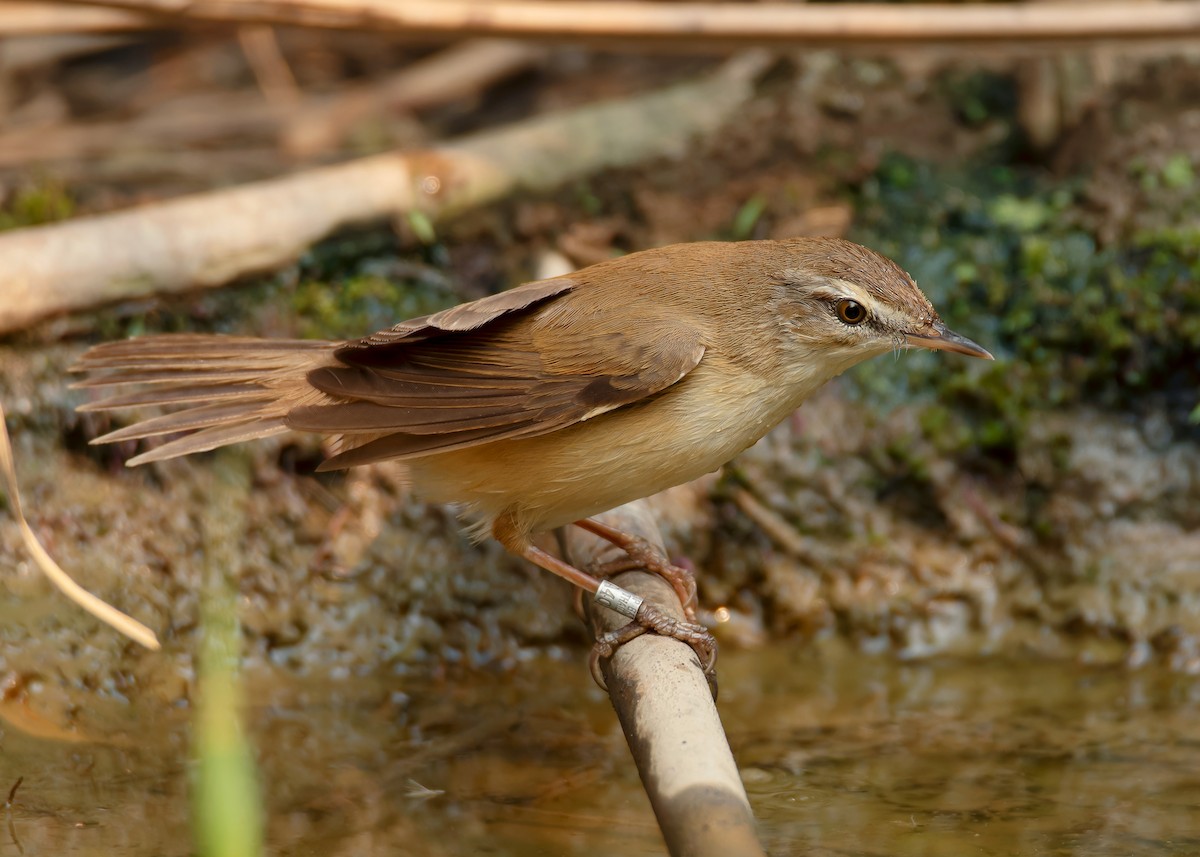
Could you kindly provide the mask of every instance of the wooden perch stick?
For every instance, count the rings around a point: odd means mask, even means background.
[[[1085,4],[928,4],[900,6],[877,3],[844,4],[645,2],[582,0],[324,0],[66,0],[73,3],[104,6],[208,22],[246,22],[393,32],[409,36],[459,37],[477,35],[593,40],[640,40],[773,45],[807,43],[1057,40],[1187,37],[1200,32],[1200,2],[1096,2]]]
[[[381,155],[339,165],[118,212],[0,234],[0,333],[16,330],[52,313],[155,293],[219,285],[249,273],[271,269],[290,262],[314,242],[347,225],[403,215],[417,209],[436,219],[492,201],[518,190],[545,191],[579,176],[660,157],[681,156],[695,137],[714,133],[752,93],[755,78],[770,60],[753,51],[734,58],[709,77],[624,101],[584,107],[469,137],[425,151]]]
[[[611,659],[602,665],[608,691],[672,857],[762,857],[764,852],[756,837],[752,813],[704,674],[693,651],[681,641],[646,634],[620,647]],[[635,570],[618,576],[613,582],[649,600],[678,619],[684,615],[674,590],[659,577]],[[647,503],[639,500],[599,517],[607,524],[648,539],[661,550],[662,540]],[[579,567],[624,556],[620,550],[574,526],[565,531],[567,555]],[[622,616],[592,604],[592,622],[601,631],[612,631],[629,621]]]

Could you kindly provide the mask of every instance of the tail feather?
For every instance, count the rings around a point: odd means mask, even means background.
[[[201,384],[201,385],[173,387],[169,390],[157,389],[120,394],[82,404],[76,409],[81,412],[93,412],[133,408],[152,405],[159,406],[214,402],[230,398],[235,398],[260,391],[261,387],[251,384],[230,385],[224,384]]]
[[[179,409],[120,428],[91,441],[96,444],[181,434],[174,438],[129,460],[130,465],[162,460],[287,431],[286,414],[295,406],[325,404],[331,399],[307,383],[308,372],[331,361],[333,351],[343,343],[306,340],[268,340],[210,335],[181,334],[138,338],[96,346],[81,356],[71,370],[90,374],[72,386],[85,389],[134,387],[82,405],[81,410],[103,412],[132,408],[185,406]]]
[[[323,340],[291,339],[264,339],[252,337],[181,333],[137,337],[103,343],[92,347],[83,355],[73,368],[89,367],[98,362],[125,358],[138,365],[148,360],[175,357],[207,357],[229,360],[240,354],[250,354],[255,359],[272,352],[327,351],[342,344]]]
[[[186,382],[216,384],[223,384],[243,382],[252,383],[257,382],[263,374],[263,370],[257,369],[228,370],[221,372],[203,368],[162,370],[154,369],[136,371],[131,368],[80,380],[72,384],[73,389],[82,389],[130,384],[168,384],[176,386]],[[88,368],[78,368],[78,364],[71,371],[94,371]]]
[[[290,431],[283,418],[279,417],[210,428],[171,441],[135,456],[127,461],[128,467],[187,455],[241,442],[263,438]]]
[[[198,430],[240,423],[254,419],[271,406],[271,400],[264,392],[248,400],[204,405],[139,421],[135,424],[118,429],[96,438],[92,442],[96,444],[112,443]]]

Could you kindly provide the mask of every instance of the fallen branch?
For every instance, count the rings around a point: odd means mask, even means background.
[[[774,45],[799,43],[906,42],[1119,39],[1186,37],[1200,33],[1200,2],[1119,2],[1024,4],[928,4],[900,6],[879,3],[839,4],[612,2],[593,0],[424,0],[119,0],[65,0],[72,3],[104,6],[196,21],[239,22],[395,32],[407,36],[459,37],[473,35],[566,39]]]
[[[424,151],[381,155],[349,163],[113,213],[0,234],[0,332],[16,330],[50,314],[120,299],[219,285],[249,273],[272,269],[294,260],[314,242],[347,225],[420,212],[435,219],[490,202],[518,190],[545,191],[577,177],[658,157],[681,156],[694,138],[715,132],[752,93],[754,79],[770,60],[754,52],[732,59],[703,81],[683,84],[625,101],[591,106],[537,118]]]
[[[753,815],[703,671],[692,649],[678,640],[646,634],[623,645],[602,667],[612,702],[672,857],[759,857],[764,854],[755,832]],[[635,570],[618,576],[613,582],[647,599],[675,618],[683,618],[682,606],[670,585],[657,576]],[[661,536],[645,501],[637,501],[599,517],[606,523],[649,540],[662,550]],[[579,567],[624,556],[620,550],[575,526],[565,533],[568,557]],[[629,621],[612,611],[591,605],[592,621],[600,632],[616,630]]]

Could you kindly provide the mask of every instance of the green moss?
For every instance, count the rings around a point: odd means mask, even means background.
[[[352,337],[388,327],[401,320],[426,314],[453,304],[455,300],[443,290],[407,281],[395,281],[381,276],[368,274],[353,276],[331,282],[307,281],[297,284],[292,295],[292,306],[299,318],[299,335],[306,338],[337,338]]]
[[[1195,173],[1191,158],[1188,153],[1178,152],[1165,157],[1136,157],[1131,160],[1128,167],[1130,175],[1135,178],[1143,191],[1149,195],[1161,191],[1188,191],[1194,188],[1196,180]]]
[[[952,70],[941,76],[937,83],[942,95],[949,103],[960,121],[970,127],[978,127],[993,119],[1010,120],[1015,110],[1017,98],[1016,85],[1012,76],[988,71],[962,71]]]
[[[1162,178],[1166,187],[1177,190],[1186,190],[1192,188],[1195,183],[1195,175],[1189,156],[1178,152],[1168,160],[1162,170]]]
[[[1177,424],[1185,424],[1200,392],[1200,243],[1195,226],[1142,233],[1122,246],[1102,248],[1075,215],[1078,196],[1073,188],[1051,187],[1009,168],[981,168],[965,175],[892,156],[861,188],[855,238],[894,258],[913,275],[952,328],[980,342],[997,356],[995,364],[934,354],[909,354],[901,362],[880,360],[863,365],[854,375],[861,390],[890,402],[918,397],[937,400],[923,415],[924,430],[947,451],[971,446],[989,450],[1014,449],[1032,412],[1081,404],[1135,411],[1152,399],[1169,404]]]
[[[358,337],[393,325],[401,320],[434,312],[459,301],[442,266],[430,262],[443,252],[440,245],[422,247],[415,259],[413,252],[402,252],[390,230],[376,230],[336,237],[316,246],[292,269],[242,285],[164,299],[138,315],[100,314],[94,334],[98,342],[151,333],[199,332],[286,337],[343,339]]]
[[[0,209],[0,231],[43,224],[67,219],[75,213],[75,204],[62,185],[56,182],[49,181],[42,183],[31,184],[16,189],[11,196]]]

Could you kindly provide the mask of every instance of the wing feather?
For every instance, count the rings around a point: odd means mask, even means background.
[[[421,435],[398,433],[390,434],[336,454],[317,467],[317,471],[322,472],[386,461],[402,461],[434,454],[447,452],[502,440],[509,440],[532,436],[569,425],[572,420],[564,419],[557,426],[523,424],[511,427],[506,430],[482,429],[437,435]]]
[[[524,311],[578,288],[580,282],[568,276],[546,280],[534,281],[484,298],[455,306],[434,314],[404,321],[388,329],[345,344],[335,355],[346,363],[366,363],[383,358],[386,363],[388,352],[386,346],[409,344],[453,333],[475,330],[491,323],[504,316]]]
[[[226,399],[234,399],[263,392],[263,387],[255,384],[199,384],[192,386],[181,386],[168,390],[154,389],[114,395],[79,405],[76,411],[83,412],[96,412],[151,405],[156,406],[215,402]]]
[[[521,313],[512,308],[522,304],[514,300],[483,323],[480,312],[464,312],[441,324],[466,327],[431,337],[426,330],[412,339],[394,338],[336,353],[340,365],[322,367],[309,373],[308,383],[331,398],[328,402],[291,409],[286,422],[296,429],[371,439],[332,458],[322,467],[329,469],[389,458],[411,458],[507,439],[548,433],[657,394],[681,379],[699,363],[705,350],[698,330],[667,316],[619,332],[596,322],[594,310],[574,290],[537,299]]]
[[[97,388],[144,385],[131,393],[119,389],[86,407],[91,410],[180,405],[182,409],[117,430],[97,440],[104,442],[183,434],[131,460],[131,464],[159,460],[293,429],[343,436],[348,447],[320,467],[327,470],[387,459],[414,458],[498,441],[546,434],[658,394],[673,385],[700,363],[704,353],[703,335],[659,305],[639,306],[639,324],[624,327],[597,306],[594,290],[602,287],[582,275],[529,283],[508,291],[401,324],[356,341],[339,343],[196,335],[170,335],[100,345],[84,354],[76,368],[91,374],[75,386]]]

